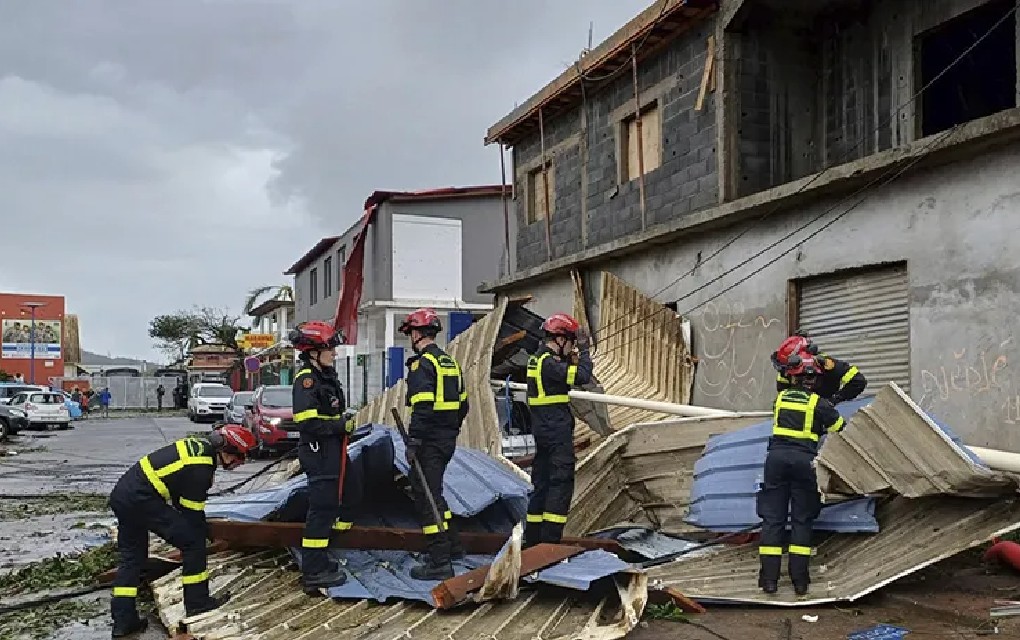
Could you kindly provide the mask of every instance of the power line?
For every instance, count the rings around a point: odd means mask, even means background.
[[[933,78],[917,91],[874,129],[870,133],[876,133],[889,124],[898,116],[900,112],[915,102],[924,92],[948,73],[1018,10],[1018,6],[1012,6],[999,20]],[[685,278],[694,274],[697,269],[718,255],[745,235],[752,229],[752,224],[746,224],[743,229],[703,260],[699,261],[690,269],[650,296],[653,299],[673,287]],[[799,188],[791,197],[800,194],[826,174],[826,173],[846,160],[872,136],[861,136],[859,141],[845,153],[836,164],[824,169]],[[604,340],[614,336],[625,330],[666,311],[664,308],[638,319],[606,335],[600,335],[610,327],[623,319],[615,320],[595,332],[597,339]],[[777,204],[761,215],[756,222],[761,222],[783,207]]]

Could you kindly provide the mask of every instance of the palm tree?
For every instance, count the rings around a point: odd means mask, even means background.
[[[292,302],[294,301],[293,288],[288,285],[266,285],[250,290],[245,302],[243,310],[243,314],[247,316],[258,306],[262,298],[271,292],[274,294],[269,299]]]

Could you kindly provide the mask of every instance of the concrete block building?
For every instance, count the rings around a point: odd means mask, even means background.
[[[769,408],[776,389],[768,355],[793,329],[807,329],[828,352],[859,364],[875,388],[893,380],[925,409],[954,427],[970,443],[1020,451],[1020,378],[1012,370],[1020,360],[1015,328],[1020,311],[1020,131],[1017,0],[664,0],[651,6],[491,128],[485,142],[512,148],[517,262],[514,274],[487,282],[482,291],[534,297],[533,308],[543,314],[572,308],[574,270],[585,284],[588,318],[597,318],[599,273],[610,271],[691,320],[697,368],[693,402],[742,411]]]

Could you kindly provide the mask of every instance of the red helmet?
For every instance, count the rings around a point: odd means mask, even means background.
[[[410,313],[405,319],[399,328],[400,333],[410,336],[412,329],[416,329],[426,334],[437,335],[442,329],[442,325],[438,315],[432,308],[419,308]]]
[[[318,350],[332,349],[342,344],[342,339],[333,326],[325,322],[317,321],[311,321],[300,324],[289,332],[288,338],[295,349],[304,352]]]
[[[778,371],[782,372],[788,368],[797,366],[805,360],[811,358],[807,352],[808,340],[801,336],[790,336],[784,340],[777,351],[773,352],[771,358],[773,365]]]
[[[250,431],[243,427],[238,425],[225,425],[215,431],[223,438],[223,447],[227,452],[245,456],[257,443],[254,434]]]
[[[580,327],[578,321],[571,316],[565,313],[555,313],[547,318],[543,323],[541,327],[547,337],[560,336],[564,336],[570,338],[576,338]]]

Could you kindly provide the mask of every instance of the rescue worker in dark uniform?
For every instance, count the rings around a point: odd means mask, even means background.
[[[138,616],[136,605],[138,586],[148,559],[150,530],[181,551],[183,594],[186,615],[190,617],[218,608],[229,599],[229,595],[210,598],[206,562],[207,525],[204,508],[217,464],[230,471],[243,463],[249,450],[256,444],[253,434],[239,425],[229,425],[213,431],[205,437],[188,437],[154,451],[133,465],[118,481],[110,495],[109,503],[117,519],[119,563],[113,586],[111,613],[113,619],[112,638],[123,638],[147,629],[147,621]]]
[[[546,343],[529,359],[527,369],[527,397],[536,449],[531,475],[533,487],[526,518],[525,547],[541,543],[560,543],[574,491],[575,457],[573,438],[575,420],[570,405],[568,394],[571,387],[591,382],[593,367],[589,352],[587,335],[578,340],[579,324],[573,317],[564,313],[556,313],[547,318],[542,326]],[[575,360],[574,351],[575,345],[578,351]]]
[[[788,571],[797,596],[806,594],[810,583],[809,562],[812,551],[813,523],[822,508],[813,464],[821,434],[837,432],[843,428],[844,421],[832,404],[813,391],[821,379],[814,360],[807,359],[787,368],[784,372],[792,387],[779,392],[774,405],[773,426],[764,467],[764,483],[757,496],[757,512],[762,521],[759,549],[760,561],[759,587],[767,594],[777,593],[788,517],[791,525],[788,548]]]
[[[791,382],[782,374],[782,368],[796,364],[797,359],[814,359],[820,376],[815,392],[835,405],[857,398],[866,388],[867,380],[857,367],[847,362],[820,353],[817,345],[804,335],[799,333],[786,339],[772,356],[773,365],[779,372],[777,379],[777,391],[782,391],[792,387]]]
[[[413,466],[415,459],[421,467],[428,487],[422,486],[417,473],[412,470],[409,478],[414,505],[427,540],[427,560],[411,569],[409,574],[417,580],[444,580],[453,576],[452,560],[463,558],[464,553],[452,515],[443,493],[445,471],[454,454],[460,429],[469,409],[468,398],[459,364],[433,342],[443,327],[434,309],[420,308],[409,314],[399,328],[400,332],[409,337],[415,355],[406,361],[409,369],[406,381],[406,405],[412,407],[408,430],[407,463]],[[439,510],[443,522],[437,522],[425,491],[430,492]]]
[[[345,418],[346,401],[334,365],[336,347],[342,343],[342,338],[329,323],[314,321],[302,323],[290,332],[289,341],[298,352],[302,365],[296,375],[292,388],[293,418],[299,430],[298,458],[307,479],[308,506],[301,548],[302,584],[309,589],[326,588],[343,585],[347,578],[339,563],[329,558],[328,547],[331,531],[346,531],[353,525],[341,505],[341,471],[347,463],[347,446],[354,423]]]

